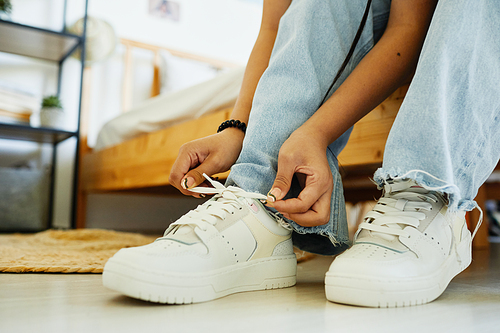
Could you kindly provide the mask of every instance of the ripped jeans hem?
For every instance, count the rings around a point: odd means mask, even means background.
[[[411,179],[424,188],[428,190],[445,193],[448,198],[448,208],[450,212],[466,211],[470,211],[477,207],[477,203],[473,200],[467,199],[462,199],[460,189],[455,185],[438,178],[427,172],[422,170],[412,170],[405,172],[398,168],[379,168],[375,173],[373,178],[378,187],[382,188],[385,183],[389,180],[394,180]]]

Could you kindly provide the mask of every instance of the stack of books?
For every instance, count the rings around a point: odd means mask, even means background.
[[[29,125],[30,121],[30,117],[40,106],[40,100],[36,95],[21,88],[6,82],[0,82],[0,123],[12,123]]]

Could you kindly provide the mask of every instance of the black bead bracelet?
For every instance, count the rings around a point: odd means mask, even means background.
[[[227,120],[222,123],[219,127],[217,131],[217,133],[218,133],[224,130],[224,129],[232,127],[240,129],[244,134],[246,131],[246,127],[247,127],[245,123],[238,120],[230,119],[232,120]]]

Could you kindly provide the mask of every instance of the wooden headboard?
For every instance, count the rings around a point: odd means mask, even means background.
[[[122,38],[120,38],[118,43],[125,46],[125,50],[123,64],[123,80],[121,92],[121,112],[123,113],[131,109],[134,94],[133,87],[134,78],[133,75],[133,49],[140,49],[150,51],[155,55],[151,64],[153,68],[153,80],[151,84],[151,89],[150,98],[159,95],[161,86],[160,63],[160,51],[163,50],[167,51],[172,55],[176,57],[198,61],[212,66],[217,69],[233,68],[241,66],[241,65],[221,60],[189,53],[172,49],[167,47],[159,46]],[[84,153],[91,151],[87,143],[88,133],[88,121],[90,113],[90,96],[92,76],[92,68],[89,66],[84,69],[83,91],[80,121],[80,150]]]
[[[87,144],[88,128],[89,106],[92,76],[92,68],[89,66],[84,69],[84,76],[82,102],[80,120],[80,130],[79,155],[78,159],[79,167],[78,181],[77,216],[76,227],[85,227],[85,222],[87,194],[91,192],[109,192],[118,191],[124,194],[124,190],[131,189],[135,193],[139,193],[143,187],[146,192],[153,179],[161,178],[165,186],[169,188],[168,183],[168,171],[175,158],[179,147],[165,142],[171,137],[178,141],[193,131],[191,139],[209,135],[224,120],[228,118],[229,110],[223,110],[217,114],[208,116],[212,120],[213,124],[207,126],[206,118],[199,121],[200,127],[194,127],[185,130],[186,124],[179,127],[165,129],[165,131],[134,139],[129,142],[97,152],[92,151]],[[118,42],[125,46],[124,63],[124,77],[121,95],[122,101],[122,112],[130,109],[133,95],[133,49],[136,48],[153,52],[154,56],[152,64],[154,70],[153,81],[151,85],[151,96],[159,95],[161,84],[160,68],[159,64],[160,51],[165,50],[174,56],[206,63],[218,69],[238,67],[242,65],[171,49],[121,38]],[[142,160],[147,167],[147,172],[141,172],[141,166],[127,165],[127,162],[142,161],[130,154],[131,151],[142,152],[144,147],[154,145],[154,143],[160,144],[161,154],[156,153],[152,155],[166,157],[168,162],[160,163],[160,171],[150,177],[146,185],[131,182],[117,167],[125,166],[130,171],[139,171],[142,177],[147,177],[152,174],[152,163],[147,159]],[[102,184],[107,184],[114,179],[127,186],[119,186],[103,188]],[[136,150],[127,148],[137,143],[140,149]],[[159,135],[160,141],[155,139]],[[177,195],[181,192],[175,191]],[[120,162],[115,163],[116,159]]]
[[[154,56],[152,65],[154,69],[153,80],[151,87],[151,98],[160,94],[161,81],[160,68],[160,51],[163,50],[167,51],[174,56],[181,58],[193,60],[205,63],[211,65],[217,69],[231,68],[239,66],[237,64],[207,57],[205,57],[175,50],[165,47],[153,45],[121,38],[118,42],[125,46],[124,65],[124,77],[122,89],[122,113],[130,110],[132,103],[133,91],[132,87],[133,79],[133,67],[132,50],[135,48],[152,51]]]

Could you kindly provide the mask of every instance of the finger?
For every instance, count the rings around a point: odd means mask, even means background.
[[[193,193],[183,188],[182,184],[182,180],[185,176],[188,171],[189,171],[189,167],[178,166],[182,164],[183,163],[176,163],[180,160],[177,160],[172,168],[169,178],[169,183],[180,191],[182,194],[191,196]]]
[[[178,189],[185,195],[200,197],[199,194],[193,195],[193,192],[187,190],[185,186],[185,179],[188,173],[201,165],[208,159],[210,152],[204,145],[196,145],[192,143],[187,143],[180,148],[179,154],[172,168],[169,180],[172,185]]]
[[[189,171],[186,175],[181,181],[181,185],[184,189],[188,190],[186,189],[192,188],[198,186],[206,180],[204,176],[203,175],[204,172],[201,170],[204,168],[197,168]]]
[[[169,183],[178,189],[182,194],[191,196],[193,193],[183,188],[182,184],[182,180],[189,171],[192,168],[197,166],[199,162],[197,154],[182,153],[182,150],[181,150],[178,157],[174,163],[171,170],[169,177]]]
[[[285,213],[284,216],[294,221],[298,224],[305,227],[311,227],[316,226],[323,225],[329,222],[330,217],[331,203],[331,192],[329,192],[320,197],[319,199],[310,209],[303,213],[289,214]]]
[[[302,190],[297,198],[293,198],[285,200],[278,201],[274,203],[273,207],[280,212],[284,213],[293,214],[304,213],[308,211],[327,191],[331,192],[330,188],[325,189],[321,187],[319,183],[315,183],[307,186]]]
[[[221,170],[221,167],[216,158],[209,156],[208,158],[195,168],[187,172],[186,176],[181,180],[181,186],[185,189],[189,189],[198,186],[206,181],[206,179],[202,174],[207,174],[208,176],[225,171],[227,170]]]
[[[271,207],[273,203],[279,200],[283,199],[288,192],[290,188],[294,173],[295,166],[293,163],[289,163],[283,162],[283,159],[279,159],[278,164],[278,168],[276,177],[272,187],[267,196],[267,200]]]

